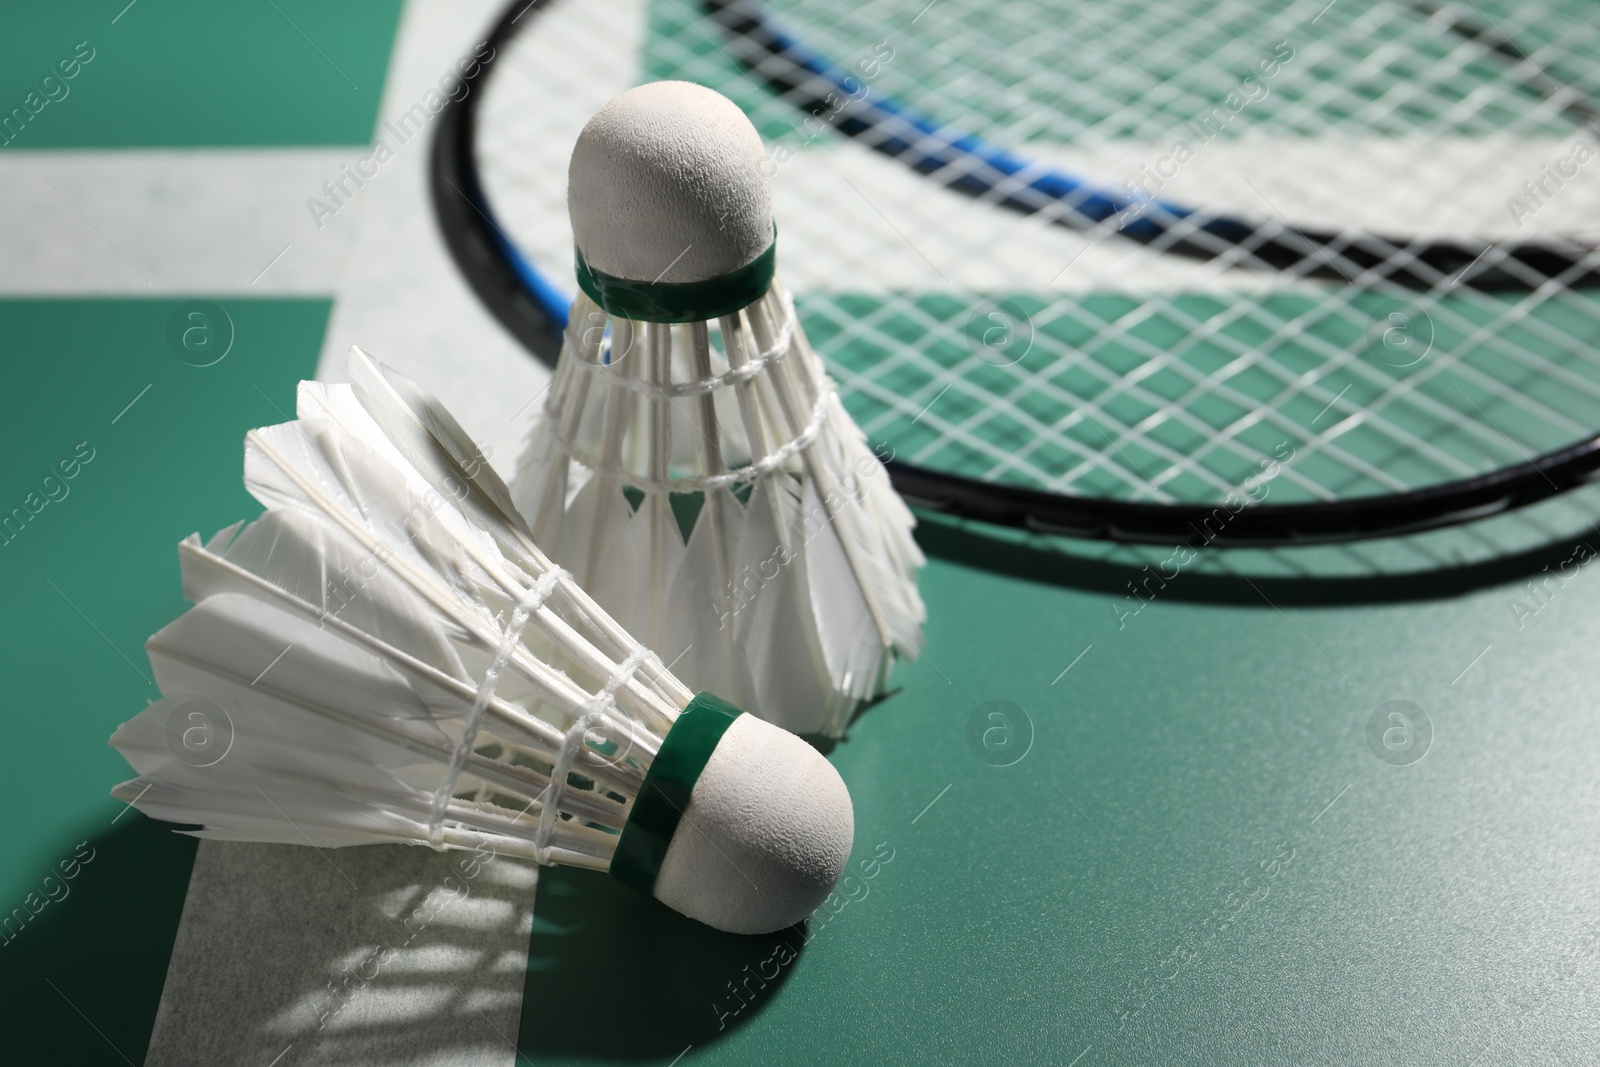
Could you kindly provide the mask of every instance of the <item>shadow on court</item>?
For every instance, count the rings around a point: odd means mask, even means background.
[[[64,846],[56,866],[29,880],[35,895],[5,902],[10,920],[0,952],[0,1025],[7,1063],[136,1064],[143,1060],[160,996],[196,846],[194,841],[130,811],[105,833]],[[92,857],[68,880],[59,864],[84,856]],[[19,929],[18,914],[30,916]]]
[[[724,934],[680,915],[601,873],[550,867],[541,871],[518,1035],[495,1032],[489,1005],[516,997],[522,978],[517,927],[533,900],[520,866],[489,865],[469,884],[477,911],[450,901],[436,884],[464,854],[386,847],[331,850],[225,842],[208,842],[206,889],[195,903],[160,1039],[151,1040],[196,854],[196,841],[131,810],[108,831],[62,850],[62,861],[91,856],[69,880],[40,870],[37,896],[11,901],[28,919],[13,918],[0,949],[0,1032],[7,1033],[7,1062],[103,1064],[176,1064],[224,1062],[246,1050],[271,1057],[291,1045],[302,1063],[410,1062],[433,1055],[506,1056],[514,1038],[525,1062],[560,1056],[670,1061],[690,1046],[703,1046],[752,1021],[777,997],[803,952],[803,927],[757,938]],[[373,955],[387,945],[401,952]]]
[[[541,875],[522,1012],[519,1048],[535,1062],[548,1055],[671,1061],[691,1046],[701,1047],[752,1021],[778,996],[792,971],[800,965],[805,935],[800,926],[760,937],[721,933],[678,914],[602,873],[549,867]]]
[[[1227,549],[1201,550],[1210,565],[1184,567],[1176,577],[1159,586],[1162,599],[1199,603],[1260,605],[1265,597],[1278,606],[1364,606],[1453,598],[1487,588],[1533,580],[1573,570],[1576,545],[1600,545],[1591,531],[1581,535],[1568,535],[1513,553],[1459,563],[1445,562],[1433,569],[1391,573],[1368,561],[1365,545],[1321,546],[1282,550],[1284,559],[1309,560],[1308,553],[1341,553],[1340,567],[1327,568],[1328,554],[1313,559],[1299,576],[1219,574],[1218,560],[1226,566]],[[1141,582],[1157,583],[1152,574],[1170,551],[1151,546],[1147,559],[1137,564],[1078,556],[1044,546],[1021,543],[1013,532],[989,533],[978,526],[924,518],[915,530],[918,543],[929,556],[1000,575],[1121,597]],[[1333,573],[1316,573],[1319,562]],[[1353,567],[1366,567],[1366,573],[1350,573]],[[1259,555],[1263,550],[1238,550]]]

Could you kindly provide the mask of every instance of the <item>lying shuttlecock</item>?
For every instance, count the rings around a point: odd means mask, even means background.
[[[300,384],[297,421],[253,431],[246,438],[245,484],[269,510],[254,523],[180,545],[185,594],[196,606],[151,638],[147,649],[164,697],[119,729],[111,739],[141,776],[114,791],[152,816],[202,826],[201,837],[336,846],[389,842],[475,849],[609,871],[693,918],[730,932],[769,932],[801,920],[826,897],[847,859],[854,829],[849,795],[830,764],[801,740],[707,694],[696,696],[536,547],[501,482],[454,419],[413,384],[357,352],[351,358],[352,385]],[[195,759],[183,742],[192,719],[229,738],[220,758]]]
[[[709,89],[683,82],[656,82],[624,92],[594,116],[578,138],[569,169],[569,196],[580,286],[541,421],[532,433],[513,494],[537,538],[609,612],[665,655],[683,654],[677,670],[691,684],[729,695],[771,721],[797,731],[840,735],[854,707],[880,691],[895,656],[916,656],[924,610],[914,583],[923,558],[911,536],[913,518],[847,412],[797,321],[791,298],[776,277],[770,167],[758,134],[736,105]]]

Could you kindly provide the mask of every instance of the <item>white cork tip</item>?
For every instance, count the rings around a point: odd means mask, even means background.
[[[739,716],[727,730],[703,769],[659,870],[653,894],[673,909],[724,931],[746,934],[768,933],[788,927],[807,917],[824,901],[842,873],[853,843],[853,810],[847,787],[829,762],[799,738],[748,714]]]
[[[720,276],[749,264],[773,242],[770,167],[759,135],[740,109],[717,92],[686,81],[660,81],[633,88],[612,99],[589,121],[578,138],[569,167],[568,202],[576,245],[591,268],[607,274],[638,281],[695,282]]]

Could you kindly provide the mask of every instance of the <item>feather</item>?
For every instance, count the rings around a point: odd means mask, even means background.
[[[378,364],[359,348],[353,348],[350,360],[350,375],[356,397],[382,427],[385,435],[415,468],[441,492],[448,492],[456,480],[463,480],[493,508],[496,517],[524,534],[527,530],[509,492],[481,450],[447,410],[409,378]]]
[[[618,625],[533,543],[506,490],[449,416],[424,393],[357,354],[353,386],[302,383],[295,421],[250,432],[246,448],[246,485],[268,509],[258,520],[180,543],[184,589],[195,605],[146,643],[161,698],[118,728],[110,740],[137,773],[112,792],[153,816],[188,824],[199,837],[334,847],[387,843],[444,849],[489,847],[497,853],[608,871],[629,826],[659,827],[659,814],[635,819],[635,804],[670,733],[694,697],[660,660]],[[728,930],[762,933],[795,923],[820,902],[848,857],[851,827],[848,793],[823,759],[802,742],[748,718],[721,717],[734,756],[708,764],[689,833],[668,833],[662,869],[677,856],[688,873],[662,876],[660,900]],[[771,767],[798,767],[790,792],[774,791]],[[723,856],[745,856],[737,869],[698,852],[704,839]],[[693,734],[718,715],[714,707],[695,713]]]
[[[517,570],[547,572],[553,563],[534,541],[507,488],[481,451],[445,408],[411,380],[373,360],[357,347],[350,354],[351,391],[387,443],[397,451],[401,463],[430,487],[440,521],[448,525],[455,542],[477,550],[476,559],[491,558],[490,543]],[[619,662],[638,646],[627,627],[614,620],[576,583],[561,582],[542,612],[563,656],[576,660],[595,673],[610,670],[601,656]],[[686,701],[689,695],[679,682],[652,662],[642,666],[626,688],[653,691],[652,707]],[[458,517],[479,532],[475,537],[461,531],[454,525]],[[588,631],[581,635],[565,623],[569,618]],[[656,710],[651,717],[657,726],[668,723]],[[336,394],[342,387],[314,386]]]
[[[747,503],[745,532],[735,573],[738,593],[734,621],[756,688],[752,706],[787,709],[787,727],[799,733],[837,735],[844,726],[839,717],[854,706],[835,691],[821,645],[821,633],[809,594],[809,557],[792,535],[780,542],[778,530],[800,530],[801,482],[793,477],[770,478],[755,487]],[[779,498],[775,509],[768,497]]]
[[[763,707],[755,698],[755,683],[752,669],[736,640],[735,566],[747,509],[726,489],[709,490],[699,518],[704,519],[708,508],[720,505],[724,522],[720,531],[710,522],[697,520],[668,586],[662,634],[657,643],[665,654],[681,656],[675,668],[704,688],[726,695],[737,704],[760,712]]]
[[[451,417],[419,389],[357,353],[352,370],[357,386],[302,383],[296,421],[251,431],[246,440],[245,485],[269,509],[260,519],[179,545],[185,593],[196,606],[152,638],[147,649],[164,697],[118,730],[112,740],[141,776],[117,791],[154,815],[202,825],[201,835],[339,845],[382,840],[453,847],[493,837],[517,855],[603,867],[659,742],[693,694],[537,548],[502,484]],[[225,772],[195,763],[180,742],[195,707],[214,709],[230,730]],[[581,780],[562,777],[560,817],[545,818],[555,768],[571,761]]]
[[[466,676],[455,648],[468,634],[449,619],[429,609],[384,565],[388,558],[382,553],[365,552],[342,531],[315,522],[301,512],[273,511],[250,524],[227,543],[200,547],[197,537],[179,545],[185,597],[195,603],[223,592],[253,593],[264,584],[277,588],[288,598],[303,604],[305,613],[319,618],[333,616],[457,678]]]
[[[512,495],[533,530],[550,534],[553,558],[569,568],[603,607],[670,656],[683,652],[676,671],[695,687],[749,695],[752,710],[791,730],[839,735],[856,705],[882,691],[895,658],[916,658],[925,614],[915,583],[924,559],[912,536],[914,517],[890,486],[887,472],[843,407],[797,321],[785,291],[778,284],[747,310],[718,320],[721,353],[711,349],[707,323],[671,327],[610,316],[581,296],[572,320],[608,323],[614,339],[627,340],[626,358],[603,361],[583,334],[569,331],[553,381],[550,402],[529,438]],[[672,518],[671,502],[697,493],[702,503],[684,542]]]
[[[119,789],[142,792],[140,806],[157,817],[205,825],[208,837],[339,845],[385,841],[426,843],[428,807],[458,737],[448,714],[423,703],[400,673],[378,656],[270,605],[236,594],[211,596],[154,636],[147,647],[164,698],[118,730],[112,740],[142,777]],[[477,758],[457,785],[458,794],[487,786],[536,796],[549,782],[535,769]],[[197,714],[219,720],[206,725],[226,738],[227,750],[203,761],[188,762],[171,740],[173,715],[181,725]],[[626,814],[621,804],[594,793],[570,800],[568,806],[594,824],[619,827]],[[521,839],[520,853],[532,839],[534,821],[502,818],[495,825]]]

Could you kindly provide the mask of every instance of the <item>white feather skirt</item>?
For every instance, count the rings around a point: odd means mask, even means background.
[[[739,313],[710,322],[669,325],[612,317],[582,294],[575,305],[542,416],[531,436],[511,491],[536,540],[621,624],[662,655],[676,675],[693,688],[711,690],[793,732],[840,736],[856,708],[882,691],[895,658],[916,658],[925,611],[915,584],[924,559],[912,536],[914,517],[892,488],[885,468],[839,401],[834,385],[804,336],[781,280],[765,296]]]
[[[350,385],[301,384],[296,421],[250,432],[246,442],[246,486],[269,509],[261,518],[179,546],[185,594],[196,606],[151,638],[147,647],[163,698],[117,729],[112,741],[140,775],[113,792],[154,817],[200,825],[199,836],[333,846],[396,841],[440,848],[474,848],[605,870],[653,755],[692,694],[538,549],[511,503],[508,491],[450,415],[408,381],[355,352]]]

